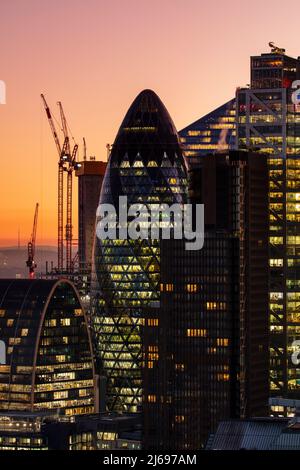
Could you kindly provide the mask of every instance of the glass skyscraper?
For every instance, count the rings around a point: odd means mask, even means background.
[[[184,155],[190,167],[197,165],[199,158],[209,153],[222,150],[223,151],[235,149],[236,126],[235,125],[235,99],[232,99],[206,115],[182,129],[179,133],[182,146],[184,151]]]
[[[91,338],[85,314],[74,286],[68,280],[28,280],[0,279],[0,332],[1,344],[6,346],[0,361],[0,411],[16,411],[37,412],[45,410],[60,410],[61,414],[69,415],[94,413],[95,409],[95,377]]]
[[[268,155],[269,179],[269,270],[268,274],[269,290],[270,374],[270,397],[300,398],[300,367],[292,362],[292,354],[298,351],[294,341],[300,340],[300,318],[299,314],[300,286],[300,167],[299,159],[300,151],[300,108],[292,102],[292,95],[295,90],[292,86],[293,81],[300,79],[300,60],[286,55],[284,50],[273,47],[271,52],[251,57],[251,79],[249,88],[238,88],[235,99],[189,125],[179,132],[186,158],[192,167],[197,166],[204,154],[212,151],[211,144],[215,151],[222,150],[220,132],[226,131],[215,129],[223,126],[220,120],[230,127],[226,136],[226,142],[229,148],[248,149],[263,153]],[[277,405],[271,408],[271,412],[278,415],[286,413],[283,406]],[[232,120],[227,123],[224,119],[228,110]],[[212,143],[211,138],[213,130],[217,132]],[[233,103],[230,111],[229,103]]]
[[[137,411],[142,399],[142,371],[144,364],[141,335],[145,320],[145,309],[149,307],[157,309],[157,317],[151,320],[155,325],[159,325],[160,283],[160,257],[159,240],[143,239],[100,239],[96,236],[94,248],[92,320],[98,350],[99,366],[107,379],[107,406],[109,410]],[[162,203],[185,203],[187,187],[185,166],[176,129],[168,112],[158,96],[152,90],[144,90],[136,98],[129,109],[122,123],[111,151],[101,191],[100,204],[111,203],[118,210],[120,196],[127,196],[129,205],[137,203],[146,205],[148,209]]]
[[[300,339],[300,159],[300,107],[292,103],[292,82],[299,77],[300,60],[286,56],[284,50],[273,47],[271,53],[251,57],[251,88],[238,90],[236,99],[237,125],[237,146],[242,147],[256,147],[258,151],[268,155],[269,175],[269,310],[270,332],[270,384],[271,396],[294,398],[300,398],[300,369],[292,360],[292,355],[297,349],[293,342]],[[274,407],[271,412],[283,414],[283,407]]]

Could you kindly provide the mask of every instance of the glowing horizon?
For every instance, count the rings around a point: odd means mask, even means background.
[[[96,155],[98,160],[106,160],[106,143],[112,143],[128,107],[142,89],[151,88],[159,95],[179,130],[234,97],[236,87],[249,83],[249,56],[269,51],[268,42],[272,41],[286,49],[288,55],[300,56],[300,43],[298,39],[298,1],[292,0],[286,10],[278,0],[254,1],[250,5],[239,0],[230,0],[218,6],[199,0],[154,0],[150,2],[138,0],[112,0],[108,2],[101,0],[50,0],[5,1],[1,7],[0,30],[1,58],[0,79],[6,83],[6,105],[0,105],[0,151],[2,166],[0,214],[1,227],[0,246],[17,246],[19,227],[21,245],[26,245],[31,233],[35,203],[40,202],[37,244],[56,246],[57,230],[57,154],[40,96],[44,93],[53,113],[58,117],[57,100],[62,101],[71,130],[80,146],[82,157],[82,136],[87,139],[88,155]],[[74,195],[74,238],[77,238],[77,190]],[[73,185],[77,189],[77,178]]]

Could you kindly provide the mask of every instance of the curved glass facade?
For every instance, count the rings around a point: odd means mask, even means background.
[[[142,376],[143,360],[141,334],[144,323],[145,311],[147,307],[155,308],[159,306],[160,259],[159,240],[147,239],[130,240],[110,239],[100,240],[96,237],[94,246],[93,293],[93,303],[92,308],[93,322],[101,368],[107,378],[107,405],[109,410],[136,411],[142,399]],[[113,145],[102,187],[99,203],[109,203],[118,208],[119,196],[127,196],[129,204],[140,203],[146,205],[149,210],[155,205],[164,203],[169,204],[186,202],[186,171],[176,129],[166,109],[156,94],[150,90],[144,90],[137,97],[129,109],[122,123]]]
[[[69,281],[35,280],[0,280],[0,340],[5,347],[0,362],[0,410],[18,411],[23,410],[31,411],[57,409],[68,415],[94,412],[94,372],[91,342],[85,315],[74,287]]]

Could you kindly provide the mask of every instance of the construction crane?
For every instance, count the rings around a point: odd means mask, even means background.
[[[28,258],[26,262],[26,265],[29,269],[29,279],[34,279],[35,277],[35,269],[37,265],[35,261],[35,251],[36,235],[37,229],[38,213],[39,205],[40,204],[36,203],[34,218],[33,227],[31,236],[30,240],[27,245],[28,249]]]
[[[64,136],[64,149],[62,157],[65,163],[64,169],[67,173],[67,185],[66,208],[66,224],[65,228],[66,250],[66,268],[67,272],[73,272],[72,255],[73,231],[72,218],[72,193],[73,189],[72,187],[73,171],[81,165],[76,162],[76,159],[78,148],[77,144],[74,145],[72,152],[70,146],[70,140],[69,136],[67,123],[62,104],[59,100],[58,104],[60,112],[61,121],[62,125],[62,129]]]
[[[77,169],[82,165],[76,162],[76,157],[79,145],[75,144],[72,151],[71,158],[68,166],[67,173],[67,204],[66,227],[66,264],[68,273],[73,271],[72,256],[73,230],[72,219],[72,185],[73,171]]]
[[[62,104],[60,101],[57,103],[59,108],[62,127],[62,131],[64,136],[64,141],[62,147],[61,145],[55,127],[48,104],[47,103],[43,94],[41,96],[43,101],[47,116],[59,155],[58,168],[58,271],[62,272],[64,268],[64,261],[63,257],[64,251],[63,233],[64,213],[64,171],[67,175],[66,214],[65,234],[66,246],[66,272],[71,273],[73,268],[72,259],[73,228],[72,221],[72,185],[73,171],[77,169],[81,166],[76,160],[78,145],[75,144],[72,151],[71,150],[67,123]]]
[[[43,94],[41,96],[45,109],[48,120],[52,133],[55,142],[59,157],[58,166],[58,270],[61,272],[63,269],[63,252],[64,248],[63,243],[63,182],[64,162],[62,159],[62,150],[61,146],[52,117],[49,107]]]

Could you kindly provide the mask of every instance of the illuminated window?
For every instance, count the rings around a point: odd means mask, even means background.
[[[274,245],[278,245],[283,244],[283,237],[270,237],[269,239],[270,243]]]
[[[197,284],[187,284],[186,286],[186,290],[190,293],[194,293],[197,292],[198,288]]]
[[[64,355],[57,355],[56,357],[56,361],[59,362],[65,362],[66,360],[66,356]]]
[[[68,397],[68,391],[60,391],[58,392],[54,392],[54,400],[59,399],[69,398]]]
[[[148,402],[152,403],[156,403],[156,395],[148,395]]]
[[[218,376],[217,377],[218,381],[229,381],[230,376],[228,375],[230,374],[224,374],[220,373],[216,375]]]
[[[16,345],[21,343],[21,338],[9,338],[9,344],[12,345]]]
[[[162,282],[160,285],[160,291],[162,292],[166,291],[164,292],[173,292],[174,288],[174,285],[171,283],[163,284]]]
[[[148,318],[147,324],[148,322],[148,326],[158,326],[159,322],[159,320],[155,318],[150,318],[149,320]]]
[[[190,337],[205,337],[207,334],[207,330],[205,329],[187,329],[187,336]]]
[[[228,338],[217,338],[217,345],[219,346],[223,346],[227,347],[229,343],[229,342]]]
[[[207,310],[213,310],[217,309],[217,302],[207,302],[206,305]]]
[[[270,295],[270,300],[282,300],[283,298],[283,292],[270,292],[269,297]]]
[[[272,267],[283,267],[283,259],[270,259],[269,261],[269,265]]]
[[[175,422],[178,423],[183,423],[185,419],[185,416],[183,415],[179,415],[175,416]]]
[[[149,353],[148,356],[148,358],[152,361],[158,360],[159,358],[159,354],[157,353]]]
[[[56,327],[56,319],[50,319],[45,321],[45,326],[48,327]]]

